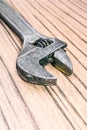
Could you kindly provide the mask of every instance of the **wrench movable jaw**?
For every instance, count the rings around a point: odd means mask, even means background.
[[[60,49],[54,53],[52,65],[63,73],[67,75],[68,76],[72,74],[73,70],[73,66],[69,58],[66,53],[63,49]]]

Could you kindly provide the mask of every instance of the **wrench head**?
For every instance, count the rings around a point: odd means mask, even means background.
[[[62,67],[63,71],[61,71],[67,73],[66,69],[67,67],[67,71],[69,66],[70,70],[72,65],[70,66],[67,64],[65,63],[69,62],[71,64],[70,60],[68,60],[68,57],[67,60],[63,59],[66,58],[64,55],[64,58],[58,58],[61,57],[62,52],[63,54],[65,54],[64,50],[63,52],[61,50],[66,47],[66,43],[62,42],[58,41],[60,40],[55,39],[51,39],[52,42],[53,43],[43,48],[39,47],[36,46],[31,44],[26,44],[28,45],[24,46],[19,55],[17,59],[17,69],[20,77],[24,80],[31,83],[42,85],[55,85],[56,83],[56,79],[57,81],[56,77],[55,77],[46,70],[44,66],[49,63],[50,63],[54,64],[52,65],[59,69],[62,64]],[[58,64],[60,60],[63,60],[61,65],[59,64]],[[64,68],[63,64],[66,64],[66,67]],[[70,71],[69,74],[71,73]]]

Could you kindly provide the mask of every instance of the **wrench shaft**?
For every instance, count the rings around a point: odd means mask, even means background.
[[[0,0],[0,16],[3,21],[18,35],[23,41],[24,39],[24,38],[26,35],[30,35],[36,33],[36,30],[22,17],[21,14],[18,13],[5,2],[3,1],[5,0]]]

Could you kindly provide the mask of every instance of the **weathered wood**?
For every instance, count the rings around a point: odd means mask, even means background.
[[[69,77],[64,76],[63,74],[50,65],[46,66],[47,70],[51,71],[57,78],[57,86],[40,86],[27,83],[20,79],[21,78],[17,75],[16,66],[16,59],[20,50],[21,46],[21,41],[0,19],[0,130],[58,130],[87,130],[87,2],[84,0],[44,0],[20,0],[22,1],[17,0],[13,1],[14,0],[6,0],[10,5],[17,10],[27,19],[30,24],[43,34],[52,37],[56,37],[67,42],[68,46],[67,50],[67,54],[68,54],[73,63],[73,74]]]

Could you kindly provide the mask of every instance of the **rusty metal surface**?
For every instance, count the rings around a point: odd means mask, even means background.
[[[46,64],[51,63],[55,67],[65,74],[67,75],[71,75],[73,70],[72,68],[72,64],[64,49],[67,45],[67,44],[62,41],[59,40],[54,38],[50,38],[40,34],[18,13],[8,5],[5,1],[1,0],[0,1],[0,16],[3,21],[20,37],[23,42],[23,46],[17,60],[16,64],[18,72],[21,78],[28,82],[29,82],[42,85],[51,85],[56,84],[56,78],[47,71],[44,67]]]

